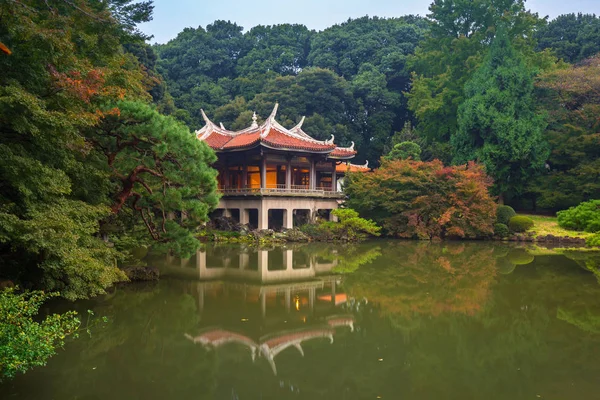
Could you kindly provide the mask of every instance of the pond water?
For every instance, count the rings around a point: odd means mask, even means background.
[[[69,343],[47,365],[0,386],[0,399],[241,399],[600,399],[600,286],[594,274],[583,269],[595,261],[584,253],[533,255],[526,250],[499,243],[424,243],[381,240],[354,245],[313,244],[258,251],[239,246],[208,247],[189,260],[149,260],[163,270],[160,283],[121,286],[108,295],[84,302],[52,305],[53,311],[76,307],[85,316],[87,308],[94,311],[89,323],[91,333]]]

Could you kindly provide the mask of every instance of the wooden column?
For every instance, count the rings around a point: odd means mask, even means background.
[[[247,188],[248,186],[248,167],[246,162],[245,161],[243,165],[242,176],[242,183],[241,187],[243,188]]]
[[[316,173],[315,162],[314,158],[311,158],[310,163],[309,183],[309,189],[311,190],[315,190],[316,184]]]
[[[332,163],[333,167],[332,174],[332,181],[331,179],[332,189],[331,187],[332,192],[337,192],[337,182],[336,165],[336,161],[333,161]]]
[[[230,187],[230,182],[229,169],[227,163],[224,168],[224,189],[229,189]]]
[[[291,189],[292,179],[292,168],[291,157],[289,157],[287,161],[286,170],[286,189],[290,190]]]
[[[261,166],[261,189],[265,189],[266,187],[266,172],[267,166],[266,157],[264,154],[262,159]]]

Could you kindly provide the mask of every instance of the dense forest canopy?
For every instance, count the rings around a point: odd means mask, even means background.
[[[92,297],[126,276],[117,268],[117,261],[125,259],[135,247],[152,242],[183,254],[193,253],[199,245],[189,228],[207,219],[207,213],[216,205],[214,170],[208,166],[215,160],[212,150],[194,138],[182,123],[159,113],[151,103],[169,100],[158,90],[162,84],[157,74],[142,65],[152,63],[152,54],[135,25],[151,18],[152,2],[135,3],[130,0],[48,2],[31,0],[0,3],[0,38],[8,51],[0,56],[0,209],[0,277],[32,287],[56,291],[70,299]],[[175,211],[189,216],[185,223],[167,216]],[[194,187],[184,185],[192,179]]]
[[[428,22],[421,17],[408,16],[390,19],[366,17],[348,21],[319,32],[310,31],[305,26],[287,24],[255,27],[244,33],[243,28],[232,22],[217,21],[204,28],[186,28],[173,40],[166,44],[153,46],[159,56],[158,68],[168,84],[169,90],[180,110],[177,115],[193,129],[199,129],[203,124],[200,108],[204,109],[227,127],[240,128],[250,125],[251,110],[255,110],[263,117],[267,116],[275,100],[281,103],[280,119],[283,123],[295,124],[302,115],[306,115],[305,129],[319,139],[329,138],[333,133],[341,145],[349,145],[352,140],[362,149],[358,161],[369,159],[376,163],[387,147],[390,133],[400,130],[410,118],[403,92],[410,89],[410,71],[405,67],[407,59],[414,51],[428,29]]]
[[[503,194],[508,202],[526,208],[536,207],[536,199],[550,192],[563,198],[573,195],[576,175],[553,169],[560,163],[548,162],[548,148],[554,155],[559,141],[555,135],[558,113],[563,119],[576,118],[572,109],[560,113],[555,109],[557,92],[546,84],[537,84],[555,71],[563,71],[569,63],[579,63],[600,51],[600,19],[594,15],[566,14],[549,21],[528,10],[524,0],[434,0],[427,17],[405,16],[394,18],[363,17],[332,26],[322,31],[312,31],[303,25],[287,24],[254,27],[248,30],[230,21],[217,21],[205,27],[185,28],[173,41],[152,46],[157,55],[155,71],[163,76],[168,90],[163,110],[173,114],[194,130],[202,127],[201,107],[229,129],[240,129],[250,125],[252,110],[265,117],[277,100],[281,105],[280,116],[282,124],[293,125],[306,115],[305,130],[321,140],[335,135],[337,144],[346,145],[355,142],[358,152],[356,163],[368,160],[373,167],[398,143],[413,142],[421,148],[420,158],[425,161],[439,159],[448,164],[464,162],[475,158],[485,163],[498,184],[494,186],[495,194]],[[510,111],[517,107],[529,114],[517,124],[537,129],[528,151],[519,149],[529,133],[521,128],[520,139],[512,138],[510,124],[505,124],[504,136],[487,136],[494,149],[487,147],[488,141],[474,131],[482,128],[475,123],[471,136],[464,136],[459,125],[459,108],[476,95],[483,101],[499,101],[502,96],[523,97],[515,91],[494,98],[493,85],[476,94],[473,80],[485,62],[500,25],[506,26],[506,39],[519,63],[527,94],[518,103],[499,105],[488,117],[525,115]],[[589,184],[585,193],[577,193],[572,201],[553,202],[542,199],[539,205],[549,209],[571,205],[596,194]],[[583,129],[589,134],[598,133],[592,126]],[[515,81],[511,88],[516,90],[520,84]],[[563,129],[563,135],[575,135]],[[568,79],[568,69],[561,77]],[[530,156],[535,161],[527,166]]]

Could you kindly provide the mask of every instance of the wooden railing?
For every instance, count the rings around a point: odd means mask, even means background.
[[[320,186],[314,189],[310,189],[309,185],[291,185],[289,189],[284,185],[277,184],[279,185],[268,185],[264,188],[256,187],[234,188],[220,188],[219,192],[226,196],[246,196],[251,195],[260,196],[264,195],[285,196],[290,196],[309,197],[313,196],[322,197],[328,197],[337,198],[342,196],[342,192],[332,191],[331,186]]]

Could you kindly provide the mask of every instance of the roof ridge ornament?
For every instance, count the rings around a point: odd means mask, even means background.
[[[214,125],[207,116],[204,110],[201,107],[201,114],[204,120],[207,125]]]
[[[258,126],[257,120],[257,116],[256,112],[253,112],[251,128],[257,128]]]
[[[290,130],[300,130],[305,120],[305,116],[302,116],[302,117],[299,123]]]
[[[224,123],[220,122],[220,128],[224,130],[226,130],[226,129],[223,124]]]
[[[279,104],[276,102],[274,107],[269,117],[269,119],[270,121],[274,121],[278,108]]]
[[[369,160],[366,160],[366,161],[363,167],[366,168],[368,168]]]
[[[334,142],[335,136],[332,134],[330,139],[325,141],[326,144],[333,144]]]
[[[351,141],[351,146],[348,148],[352,151],[354,150],[355,142],[353,141]]]

